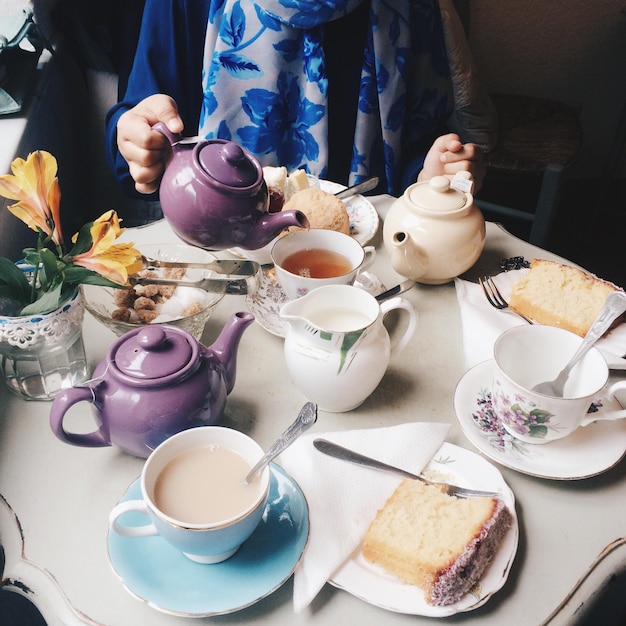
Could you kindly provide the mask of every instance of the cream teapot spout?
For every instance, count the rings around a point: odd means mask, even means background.
[[[399,274],[413,280],[418,281],[426,273],[427,265],[427,256],[419,245],[412,241],[411,235],[405,231],[396,231],[392,236],[390,241],[389,252],[393,269]]]

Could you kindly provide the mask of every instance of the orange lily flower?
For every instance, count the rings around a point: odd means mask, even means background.
[[[113,244],[124,229],[120,227],[120,221],[115,211],[110,210],[95,220],[90,230],[92,238],[92,247],[86,252],[75,256],[71,259],[74,265],[81,266],[93,271],[116,283],[123,285],[128,284],[128,275],[133,274],[142,269],[143,265],[140,252],[130,243]]]
[[[26,160],[17,157],[11,164],[12,174],[0,176],[0,195],[19,202],[8,207],[11,212],[33,230],[42,231],[51,238],[56,245],[62,245],[63,241],[60,225],[60,189],[57,177],[57,162],[54,156],[47,152],[38,150],[29,154]]]

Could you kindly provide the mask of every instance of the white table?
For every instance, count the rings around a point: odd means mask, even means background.
[[[55,438],[48,424],[50,403],[24,402],[2,389],[0,395],[0,538],[7,556],[3,584],[30,597],[42,612],[49,626],[77,624],[176,626],[189,623],[187,619],[161,614],[127,593],[113,573],[106,552],[107,520],[109,511],[141,471],[143,461],[110,448],[91,449],[68,446]],[[474,611],[444,620],[448,623],[471,623],[500,626],[506,623],[541,624],[572,624],[579,605],[587,606],[613,573],[621,573],[626,566],[626,507],[626,466],[623,462],[600,476],[573,482],[543,480],[500,468],[515,494],[520,525],[520,545],[507,583],[485,605]],[[459,312],[453,284],[438,286],[418,285],[406,294],[420,313],[419,328],[408,349],[393,359],[380,387],[360,408],[346,414],[321,413],[314,429],[320,431],[383,426],[418,420],[451,422],[449,442],[474,450],[457,423],[453,407],[454,388],[464,372]],[[244,333],[238,353],[237,383],[227,402],[225,423],[245,431],[267,447],[295,416],[304,399],[290,383],[282,355],[283,341],[254,324]],[[434,619],[402,615],[375,607],[327,584],[314,602],[310,613],[294,615],[291,600],[291,579],[276,592],[250,608],[228,615],[199,620],[195,623],[304,625],[329,624],[434,624]],[[488,224],[486,249],[471,274],[496,273],[500,259],[517,255],[557,258],[507,234],[495,224]],[[95,366],[115,336],[87,315],[84,337],[90,363]],[[208,323],[202,340],[210,346],[230,313],[246,308],[242,297],[226,297]],[[375,240],[379,254],[372,269],[387,287],[399,282],[380,241],[380,230]],[[81,403],[72,415],[77,427],[93,430],[88,404]],[[373,200],[383,216],[392,199],[383,195]]]

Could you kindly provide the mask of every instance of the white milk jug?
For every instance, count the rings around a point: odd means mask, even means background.
[[[284,350],[287,367],[294,384],[308,400],[317,404],[320,409],[331,412],[344,412],[358,407],[378,386],[387,368],[391,356],[404,348],[414,334],[417,324],[417,313],[408,300],[398,297],[379,303],[372,295],[357,287],[346,285],[330,285],[315,289],[301,298],[285,303],[279,314],[290,324],[285,338]],[[403,309],[409,318],[402,335],[392,343],[383,322],[385,315],[393,309]]]

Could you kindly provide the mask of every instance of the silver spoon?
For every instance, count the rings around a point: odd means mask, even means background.
[[[609,295],[601,312],[593,323],[576,352],[554,380],[539,383],[531,389],[535,392],[555,397],[563,397],[564,387],[572,369],[576,364],[603,335],[617,317],[626,311],[626,293],[619,291],[615,291]]]
[[[317,405],[308,401],[302,408],[297,418],[283,433],[259,461],[250,471],[244,480],[248,485],[260,471],[270,462],[290,445],[305,431],[316,422],[317,416]]]
[[[416,283],[412,280],[408,279],[374,297],[379,302],[383,301],[400,294],[412,288]]]

